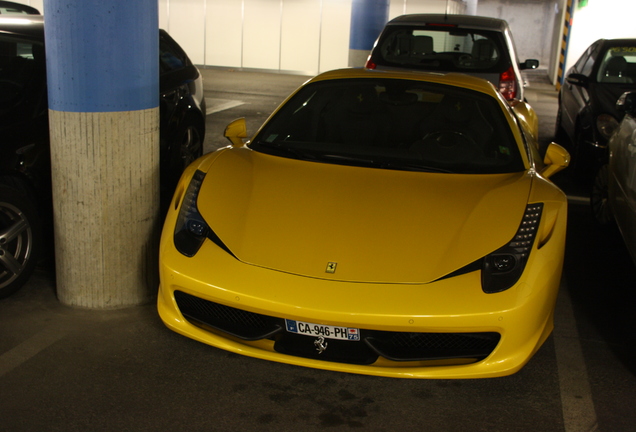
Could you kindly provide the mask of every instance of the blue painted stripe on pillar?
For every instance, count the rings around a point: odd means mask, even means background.
[[[350,40],[349,48],[352,50],[370,50],[388,20],[389,12],[389,0],[353,0],[352,5],[351,17]]]
[[[44,5],[45,27],[45,40],[47,55],[47,74],[50,109],[71,112],[100,112],[133,111],[154,108],[159,106],[159,61],[158,0],[45,0]]]

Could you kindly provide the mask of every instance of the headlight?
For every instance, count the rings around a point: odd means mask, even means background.
[[[612,116],[608,114],[600,114],[596,120],[596,124],[597,128],[600,133],[606,140],[610,138],[613,133],[617,128],[619,126],[619,122]]]
[[[176,223],[174,235],[174,242],[175,246],[179,252],[186,256],[191,257],[195,255],[203,243],[209,231],[209,227],[199,212],[196,204],[200,188],[205,177],[205,173],[197,170],[192,178],[184,196]]]
[[[487,293],[495,293],[503,291],[513,286],[522,274],[534,242],[542,213],[543,203],[528,204],[519,228],[513,239],[506,245],[495,251],[484,258],[482,264],[482,274],[481,278],[483,291]]]

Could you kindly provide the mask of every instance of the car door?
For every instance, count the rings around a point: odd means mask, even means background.
[[[626,114],[622,122],[620,131],[615,136],[611,143],[609,197],[616,221],[633,258],[636,262],[636,119],[633,114]]]
[[[575,130],[579,113],[589,104],[589,95],[585,85],[576,84],[572,81],[571,74],[580,74],[590,78],[596,57],[598,44],[592,44],[568,72],[563,87],[561,98],[562,115],[561,119],[563,128],[573,141],[575,137]]]

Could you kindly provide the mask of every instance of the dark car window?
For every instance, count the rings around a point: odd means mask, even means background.
[[[45,82],[45,63],[44,48],[42,44],[28,40],[17,39],[4,36],[0,36],[0,113],[9,115],[3,116],[3,120],[11,121],[14,116],[24,115],[24,109],[31,109],[36,102],[35,98],[40,98]]]
[[[585,64],[589,59],[591,53],[594,47],[594,45],[592,45],[581,55],[574,65],[574,69],[579,72],[582,71]]]
[[[160,34],[160,43],[159,47],[160,51],[160,72],[163,73],[169,72],[185,68],[188,64],[188,58],[184,51],[178,47],[174,41],[165,34]]]
[[[580,73],[587,76],[590,76],[595,62],[595,56],[592,55],[586,59],[585,63],[583,63],[581,70],[580,68]]]
[[[358,80],[337,80],[313,83],[300,90],[265,126],[250,145],[253,150],[281,156],[320,162],[403,170],[463,173],[497,173],[522,171],[524,167],[516,142],[511,132],[505,116],[496,99],[481,93],[438,84],[392,79],[362,79]]]
[[[468,30],[443,26],[432,26],[420,27],[391,25],[387,27],[378,43],[378,48],[373,60],[378,64],[414,69],[466,72],[502,72],[510,67],[510,62],[501,33],[478,30]]]

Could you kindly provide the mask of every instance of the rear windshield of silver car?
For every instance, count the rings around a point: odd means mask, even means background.
[[[296,93],[264,127],[248,146],[254,150],[278,156],[318,162],[400,170],[472,174],[519,172],[525,170],[522,158],[503,111],[494,97],[467,89],[419,81],[374,78],[370,79],[347,79],[316,82],[306,86]]]
[[[466,72],[485,72],[499,73],[508,69],[510,65],[510,59],[505,44],[502,33],[483,30],[471,30],[445,26],[432,26],[420,27],[391,25],[386,28],[373,52],[373,61],[379,65],[413,69]]]

